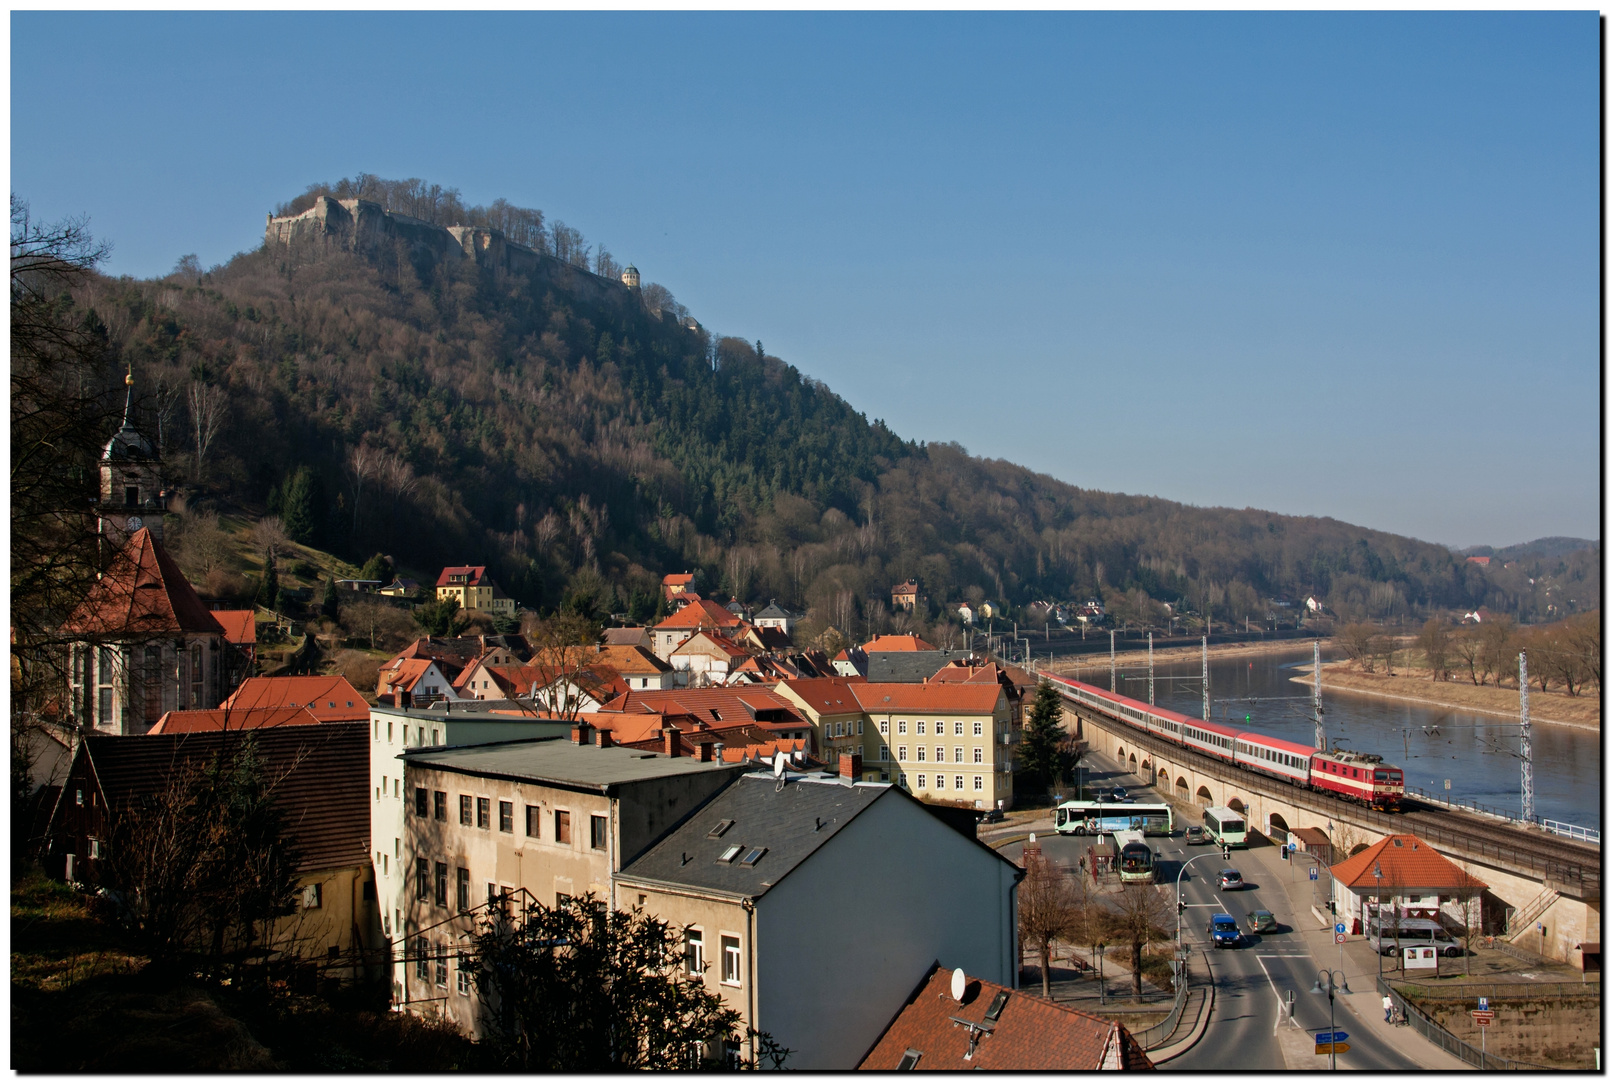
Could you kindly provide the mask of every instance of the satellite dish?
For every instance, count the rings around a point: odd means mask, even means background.
[[[773,769],[775,778],[782,778],[786,765],[786,756],[780,751],[775,751],[774,756]]]
[[[961,1003],[966,987],[966,977],[962,968],[958,967],[953,972],[950,985],[950,993],[954,1000]]]

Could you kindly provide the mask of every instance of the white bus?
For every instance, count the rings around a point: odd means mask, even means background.
[[[1066,801],[1057,806],[1053,815],[1054,827],[1058,833],[1077,835],[1099,835],[1125,830],[1134,830],[1149,835],[1169,836],[1173,830],[1173,811],[1166,803],[1101,803],[1085,801]]]
[[[1155,879],[1155,854],[1145,842],[1142,833],[1132,830],[1121,830],[1113,834],[1113,841],[1116,851],[1121,884],[1151,884]]]
[[[1246,848],[1248,844],[1246,821],[1240,813],[1225,807],[1205,807],[1203,813],[1203,826],[1213,841],[1227,848]]]

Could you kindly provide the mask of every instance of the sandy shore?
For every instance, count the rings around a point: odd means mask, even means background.
[[[1351,662],[1326,663],[1323,682],[1324,689],[1366,694],[1380,698],[1513,719],[1519,719],[1519,691],[1514,689],[1458,683],[1433,682],[1428,678],[1409,675],[1392,676],[1347,670]],[[1529,695],[1529,711],[1532,721],[1596,730],[1601,727],[1600,698],[1596,693],[1575,698],[1552,692],[1545,694],[1534,690]],[[1293,677],[1292,681],[1311,686],[1313,681],[1310,665],[1307,674]]]

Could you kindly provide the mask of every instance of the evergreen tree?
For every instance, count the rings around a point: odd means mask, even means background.
[[[279,610],[280,594],[274,561],[270,558],[267,563],[257,591],[256,604],[277,612]]]
[[[321,536],[324,516],[323,487],[317,475],[305,465],[298,468],[284,486],[281,496],[281,518],[287,534],[295,543],[315,544]]]
[[[339,598],[333,572],[327,580],[321,603],[321,613],[330,620],[337,620],[339,612]]]
[[[362,580],[380,581],[383,585],[389,582],[391,578],[390,566],[382,554],[376,553],[365,563],[359,572],[358,578]]]
[[[1061,724],[1062,708],[1060,696],[1048,681],[1042,680],[1036,689],[1018,755],[1019,767],[1024,774],[1044,787],[1048,787],[1063,776],[1074,765],[1075,756],[1068,747],[1068,736]]]

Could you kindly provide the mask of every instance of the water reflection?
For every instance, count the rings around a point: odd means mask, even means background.
[[[1522,804],[1518,722],[1513,720],[1361,695],[1327,687],[1324,694],[1326,733],[1332,745],[1379,754],[1404,769],[1406,785],[1441,794],[1445,790],[1456,800],[1470,800],[1518,813]],[[1312,663],[1310,648],[1260,656],[1209,659],[1214,719],[1311,746],[1314,739],[1310,687],[1289,681]],[[1601,753],[1599,732],[1535,722],[1532,731],[1537,816],[1599,828],[1601,817]],[[1201,716],[1200,660],[1156,664],[1157,703],[1188,715]],[[1120,692],[1144,701],[1148,695],[1143,655],[1137,667],[1120,668]],[[1091,666],[1078,676],[1105,688],[1107,669]],[[1326,649],[1321,656],[1335,660],[1340,652]]]

